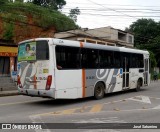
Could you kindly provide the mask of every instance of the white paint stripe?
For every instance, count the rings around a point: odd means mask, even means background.
[[[150,98],[147,96],[141,96],[144,103],[145,102],[151,104]]]
[[[138,101],[139,102],[151,104],[151,102],[148,96],[135,96],[137,97],[130,98],[127,100]]]
[[[158,106],[157,106],[151,109],[160,109],[160,105]]]
[[[148,98],[156,99],[160,99],[160,98],[154,97],[150,97]]]

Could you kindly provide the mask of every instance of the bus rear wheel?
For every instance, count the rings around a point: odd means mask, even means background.
[[[138,79],[137,84],[137,86],[135,90],[136,92],[140,91],[141,86],[142,82],[140,79]]]
[[[94,92],[94,98],[98,100],[98,99],[102,99],[104,97],[105,91],[104,93],[104,88],[105,88],[103,83],[102,82],[98,82],[95,87]]]

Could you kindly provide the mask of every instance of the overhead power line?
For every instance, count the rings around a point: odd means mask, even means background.
[[[109,8],[98,3],[92,1],[90,0],[86,0],[89,1],[92,3],[100,6],[108,9],[121,14],[126,16],[131,17],[137,19],[136,17],[129,15],[124,13],[111,8]]]
[[[113,9],[112,12],[113,10],[120,11],[130,11],[134,10],[135,12],[135,10],[144,11],[152,11],[157,12],[158,11],[159,13],[160,9],[144,8],[111,8]],[[99,8],[93,7],[95,8],[91,7],[88,8],[88,7],[83,8],[85,7],[81,8],[83,7],[79,7],[80,10],[90,10],[103,11],[108,11],[109,9],[103,8]],[[63,8],[63,10],[66,9],[74,9],[71,7],[67,6]]]
[[[116,4],[107,4],[103,3],[103,5],[111,6],[116,7],[114,6],[119,6],[120,8],[120,6],[124,7],[128,6],[128,7],[132,6],[130,7],[150,7],[159,8],[160,6],[154,6],[150,5],[152,6],[139,5],[130,5]],[[73,4],[77,4],[80,5],[78,4],[86,5],[86,3],[72,2],[66,2],[68,3]]]
[[[82,13],[80,14],[91,15],[104,16],[115,17],[117,16],[122,17],[129,17],[127,16],[122,15],[110,14],[102,14],[88,13]],[[146,15],[142,16],[137,15],[132,17],[160,17],[160,15],[152,16],[153,15],[149,16],[144,16]],[[66,12],[65,12],[63,13],[68,13]]]

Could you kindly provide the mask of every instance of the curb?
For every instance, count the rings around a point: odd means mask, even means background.
[[[0,91],[0,97],[9,96],[11,96],[20,95],[18,91],[14,91],[16,92],[7,92],[1,93]]]

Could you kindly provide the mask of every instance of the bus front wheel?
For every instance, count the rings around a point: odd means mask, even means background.
[[[94,92],[94,98],[97,99],[102,99],[103,98],[105,93],[104,90],[105,88],[103,83],[102,82],[98,82],[95,87]]]

